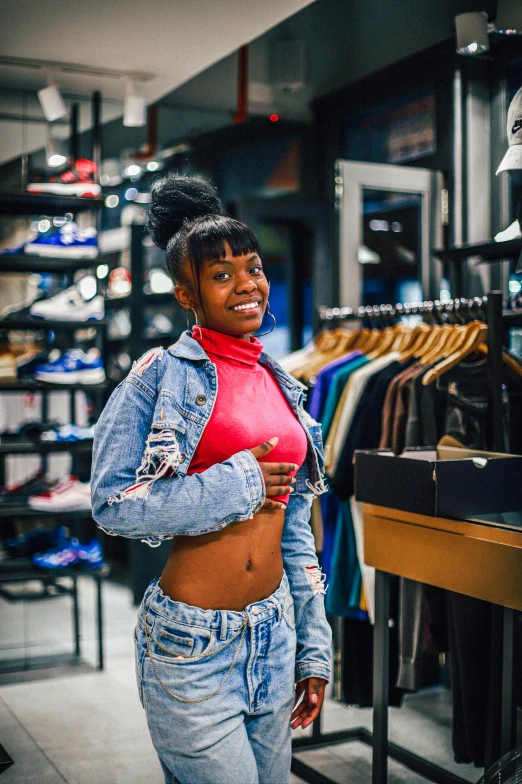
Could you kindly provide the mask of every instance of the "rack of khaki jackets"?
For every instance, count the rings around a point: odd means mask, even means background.
[[[334,625],[334,697],[351,705],[371,707],[373,698],[373,630],[375,598],[375,573],[363,560],[362,507],[354,498],[354,452],[358,449],[389,448],[399,455],[405,447],[433,446],[442,435],[451,434],[470,447],[522,453],[522,359],[502,347],[503,333],[510,320],[520,319],[520,313],[503,312],[501,292],[493,292],[483,298],[364,307],[354,311],[348,308],[323,308],[319,314],[325,328],[308,345],[281,361],[286,370],[310,386],[308,410],[322,424],[329,491],[314,502],[313,520],[320,518],[321,537],[318,546],[329,586],[325,603]],[[442,591],[402,578],[393,588],[389,705],[401,705],[404,694],[440,681],[439,659],[451,648],[462,644],[458,631],[468,607],[448,602]],[[459,705],[453,728],[455,760],[484,765],[484,720],[465,708],[468,694],[456,684],[455,656],[450,656],[450,674]],[[316,726],[307,746],[327,745],[330,741]],[[350,734],[369,743],[364,730],[359,728]],[[438,772],[421,774],[438,781]],[[471,645],[464,650],[468,657],[474,654]],[[307,780],[304,768],[294,771]]]

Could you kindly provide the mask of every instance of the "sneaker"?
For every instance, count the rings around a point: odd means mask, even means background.
[[[150,339],[165,337],[170,337],[173,333],[174,328],[171,320],[165,315],[161,313],[154,313],[146,318],[146,322],[144,330],[144,334],[145,338]]]
[[[130,271],[123,267],[117,267],[110,272],[108,279],[108,285],[107,296],[111,299],[124,297],[130,294],[132,287]]]
[[[23,558],[31,557],[37,553],[61,546],[66,542],[67,538],[64,526],[57,526],[52,530],[41,527],[14,538],[6,540],[3,545],[9,556],[16,558]]]
[[[6,486],[4,491],[0,493],[0,505],[27,505],[28,498],[31,496],[45,493],[58,483],[54,480],[46,476],[44,470],[40,470],[25,481]]]
[[[100,196],[101,190],[100,185],[94,181],[98,168],[94,162],[80,157],[59,174],[39,175],[27,187],[28,192],[40,194],[45,193],[67,196],[78,196],[86,198],[96,198]]]
[[[0,354],[0,383],[13,381],[17,379],[17,371],[15,357],[10,353]]]
[[[103,319],[105,313],[103,296],[97,295],[87,301],[82,296],[77,285],[74,285],[53,297],[35,302],[30,309],[30,315],[40,318],[64,321],[91,321]]]
[[[82,440],[94,439],[94,426],[88,427],[82,427],[72,424],[67,425],[63,425],[56,429],[52,429],[42,432],[40,439],[46,442],[76,442]]]
[[[46,569],[61,570],[78,564],[80,560],[78,553],[79,540],[73,538],[52,549],[34,554],[32,558],[33,564],[37,567]]]
[[[83,544],[79,543],[77,550],[77,554],[83,566],[90,570],[102,568],[105,564],[105,563],[101,546],[97,539],[92,539],[89,543]]]
[[[58,512],[82,510],[91,510],[90,487],[89,483],[81,483],[75,476],[69,476],[57,485],[45,493],[31,496],[28,502],[30,507],[39,511]]]
[[[55,232],[46,232],[24,246],[25,253],[46,257],[73,259],[92,259],[98,257],[97,234],[95,227],[80,230],[73,221],[66,223]]]
[[[35,368],[34,379],[50,383],[69,384],[95,384],[104,383],[106,376],[100,354],[97,349],[91,349],[87,354],[79,349],[71,349],[53,361]]]
[[[58,570],[64,569],[75,566],[83,566],[90,570],[102,568],[105,564],[100,544],[96,539],[91,540],[88,544],[81,544],[78,539],[73,538],[59,546],[45,552],[41,552],[34,555],[32,559],[34,565],[40,568]]]
[[[109,322],[107,332],[108,338],[112,340],[117,340],[125,338],[129,336],[131,332],[131,324],[129,311],[126,307],[113,314]]]

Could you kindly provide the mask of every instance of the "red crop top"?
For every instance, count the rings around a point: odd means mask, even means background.
[[[263,347],[261,342],[254,337],[249,341],[212,330],[196,326],[191,334],[200,344],[216,367],[218,379],[218,392],[213,410],[190,464],[188,474],[199,473],[213,465],[226,460],[239,451],[256,447],[275,435],[279,439],[276,447],[261,460],[265,462],[289,462],[302,466],[307,452],[307,436],[271,373],[258,362]],[[277,497],[278,502],[288,503],[289,494]]]

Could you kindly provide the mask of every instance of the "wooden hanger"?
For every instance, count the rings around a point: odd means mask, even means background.
[[[507,351],[503,350],[502,355],[503,362],[519,376],[522,376],[522,367]],[[488,347],[486,343],[481,343],[476,349],[481,353],[487,355],[488,353]]]
[[[432,327],[424,322],[422,322],[412,329],[411,340],[408,347],[403,348],[400,356],[398,359],[399,362],[403,362],[414,356],[415,352],[419,350],[431,333]]]
[[[487,339],[487,326],[481,322],[471,322],[464,345],[461,346],[459,350],[455,352],[434,367],[428,370],[422,380],[423,385],[427,385],[461,362],[472,353],[477,350],[481,343]]]

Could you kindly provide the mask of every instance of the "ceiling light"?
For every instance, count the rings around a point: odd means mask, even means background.
[[[147,105],[146,99],[142,94],[136,82],[128,79],[125,89],[124,110],[123,125],[127,127],[141,127],[146,125]]]
[[[131,164],[125,168],[125,175],[131,177],[136,177],[140,175],[141,173],[141,167],[137,164]]]
[[[106,278],[109,272],[109,268],[108,264],[102,264],[97,266],[96,271],[96,275],[98,279],[102,279]]]
[[[38,222],[38,230],[40,233],[44,233],[49,230],[51,226],[51,222],[47,219],[43,219]]]
[[[49,133],[46,143],[46,157],[47,165],[53,168],[63,166],[67,163],[67,156],[64,142],[53,137]]]
[[[455,18],[457,45],[457,53],[463,55],[474,55],[481,54],[489,50],[488,25],[488,15],[484,12],[465,12],[467,13],[458,14]]]
[[[116,194],[112,194],[108,196],[107,196],[105,200],[105,205],[109,208],[114,208],[118,206],[119,202],[119,198]]]
[[[64,117],[68,114],[67,108],[64,102],[59,88],[53,84],[49,84],[48,86],[38,91],[38,97],[47,122],[51,122]]]
[[[147,170],[152,172],[157,171],[160,167],[160,165],[158,161],[149,161],[146,166]]]
[[[125,193],[125,196],[126,200],[130,201],[135,200],[138,194],[138,190],[137,189],[132,187],[133,188],[128,188]]]

